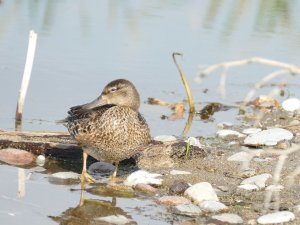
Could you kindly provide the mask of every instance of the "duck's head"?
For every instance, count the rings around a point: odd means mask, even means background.
[[[124,79],[119,79],[112,81],[106,85],[98,99],[103,102],[105,104],[113,104],[121,106],[126,106],[131,108],[136,111],[138,111],[140,104],[140,97],[138,92],[134,85],[129,81]]]
[[[112,104],[120,106],[126,106],[131,108],[136,111],[138,111],[140,104],[140,99],[139,94],[134,85],[129,81],[125,79],[118,79],[113,81],[112,81],[105,86],[100,96],[96,99],[90,103],[81,106],[82,109],[90,109],[103,105],[108,104]]]

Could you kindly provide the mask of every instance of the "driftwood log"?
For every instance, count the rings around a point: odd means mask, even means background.
[[[64,160],[70,160],[79,159],[82,155],[82,150],[70,136],[67,132],[32,132],[10,131],[0,131],[0,149],[9,148],[16,148],[25,150],[34,154],[39,155],[43,154],[47,157],[53,157]]]
[[[46,157],[50,157],[61,160],[76,161],[82,157],[82,150],[70,136],[67,132],[37,132],[5,131],[0,131],[0,149],[11,148],[23,149],[36,155],[45,155]],[[155,168],[165,168],[172,167],[177,160],[183,160],[190,159],[194,157],[205,157],[207,153],[205,150],[194,146],[190,146],[190,150],[187,155],[186,149],[187,143],[181,140],[165,143],[156,141],[152,141],[148,146],[144,146],[139,153],[134,156],[133,157],[140,168],[149,169],[153,168],[153,164]]]

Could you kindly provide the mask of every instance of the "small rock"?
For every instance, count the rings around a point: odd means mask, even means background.
[[[245,145],[254,146],[259,146],[264,145],[271,146],[275,145],[279,142],[285,140],[290,140],[293,138],[293,134],[289,131],[285,129],[281,128],[272,128],[270,129],[264,130],[250,135],[245,138],[244,143]]]
[[[221,214],[212,216],[213,219],[221,221],[226,223],[235,224],[241,224],[243,223],[243,219],[239,216],[236,214],[226,213]]]
[[[270,186],[266,187],[266,190],[269,191],[270,190],[275,191],[279,191],[284,189],[284,186],[280,185],[268,185]]]
[[[80,179],[80,176],[82,175],[72,172],[56,172],[58,173],[54,173],[53,172],[52,177],[60,179]]]
[[[12,148],[8,148],[0,150],[0,161],[2,161],[8,164],[15,165],[26,165],[31,163],[35,160],[35,156],[31,153],[24,150]]]
[[[300,100],[296,98],[289,98],[282,102],[282,107],[284,110],[294,112],[292,111],[300,110]]]
[[[218,123],[217,126],[219,129],[226,129],[231,127],[234,125],[230,122],[220,122],[222,123]]]
[[[199,139],[198,139],[194,137],[190,137],[186,140],[185,141],[185,142],[191,144],[189,145],[195,146],[201,148],[203,148],[203,146],[200,142]]]
[[[253,184],[259,187],[260,189],[265,187],[266,183],[266,181],[270,178],[272,178],[272,175],[270,174],[265,173],[263,174],[257,175],[246,179],[241,182],[241,185],[246,184]]]
[[[230,136],[232,137],[239,138],[245,137],[245,135],[236,131],[232,130],[224,129],[222,130],[218,130],[217,132],[217,136],[221,138],[226,138]]]
[[[223,192],[228,192],[229,191],[229,187],[225,186],[217,186],[217,189]]]
[[[177,140],[176,137],[175,137],[171,135],[161,135],[154,137],[154,139],[155,141],[168,142],[176,141]]]
[[[179,196],[164,196],[160,198],[159,197],[158,202],[162,204],[175,206],[176,205],[188,204],[191,203],[187,198]]]
[[[219,201],[219,200],[215,192],[210,183],[206,182],[202,182],[193,185],[187,189],[184,193],[184,195],[189,197],[190,198],[197,204],[198,204],[203,201],[208,200]]]
[[[241,132],[247,135],[257,133],[261,131],[263,129],[257,128],[249,128],[245,129]]]
[[[243,152],[239,152],[231,156],[226,160],[231,161],[247,162],[251,160],[253,156],[250,154],[246,152],[242,151]]]
[[[275,158],[267,157],[265,158],[254,158],[253,160],[257,162],[266,162],[275,160]]]
[[[209,212],[219,212],[223,211],[224,212],[228,210],[228,207],[222,203],[217,201],[201,201],[203,202],[199,203],[199,207],[204,211]]]
[[[98,217],[93,220],[100,221],[104,221],[110,224],[120,225],[124,225],[132,222],[132,220],[122,215],[109,215],[111,216],[102,217]]]
[[[44,166],[45,162],[46,159],[44,155],[39,155],[36,159],[36,164],[39,166]]]
[[[138,170],[129,175],[124,182],[124,184],[128,186],[132,186],[140,183],[154,185],[161,185],[162,183],[162,179],[160,178],[156,178],[162,176],[161,174],[151,173],[148,172],[143,170]]]
[[[179,194],[179,195],[184,193],[190,186],[188,183],[183,180],[175,180],[171,186],[169,190],[170,193],[173,194]]]
[[[253,176],[256,174],[256,170],[254,169],[248,168],[246,169],[241,171],[240,174],[241,177],[246,178]]]
[[[253,184],[241,184],[243,185],[239,185],[238,188],[249,191],[255,191],[259,190],[259,187],[257,185]]]
[[[115,169],[115,166],[109,163],[104,162],[102,161],[98,161],[100,162],[96,162],[90,165],[88,169],[88,173],[91,174],[96,177],[100,178],[104,176],[110,175]]]
[[[139,183],[135,185],[134,184],[133,189],[136,191],[150,193],[155,193],[157,192],[157,188],[155,188],[150,185],[146,184]]]
[[[295,215],[291,212],[287,211],[279,211],[281,212],[277,212],[264,215],[258,218],[257,221],[260,224],[273,224],[282,223],[294,220],[295,219]]]
[[[197,216],[202,214],[202,213],[201,209],[197,206],[193,204],[190,203],[190,204],[179,205],[175,206],[173,211],[174,211],[175,214],[190,216]]]
[[[171,170],[170,173],[172,175],[186,175],[191,174],[191,172],[176,170]]]

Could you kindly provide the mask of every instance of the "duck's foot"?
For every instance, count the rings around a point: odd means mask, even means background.
[[[95,183],[96,181],[92,176],[87,173],[87,171],[82,171],[81,178],[81,182],[83,183],[87,182],[88,183]]]

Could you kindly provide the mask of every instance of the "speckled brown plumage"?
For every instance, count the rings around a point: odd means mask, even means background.
[[[106,86],[99,97],[94,101],[84,105],[72,107],[68,113],[69,115],[64,121],[71,135],[76,139],[78,143],[87,154],[95,158],[95,159],[118,164],[120,161],[130,157],[137,153],[140,149],[151,141],[149,128],[145,120],[138,111],[140,103],[139,95],[133,84],[129,81],[123,79],[119,79],[111,82]]]

